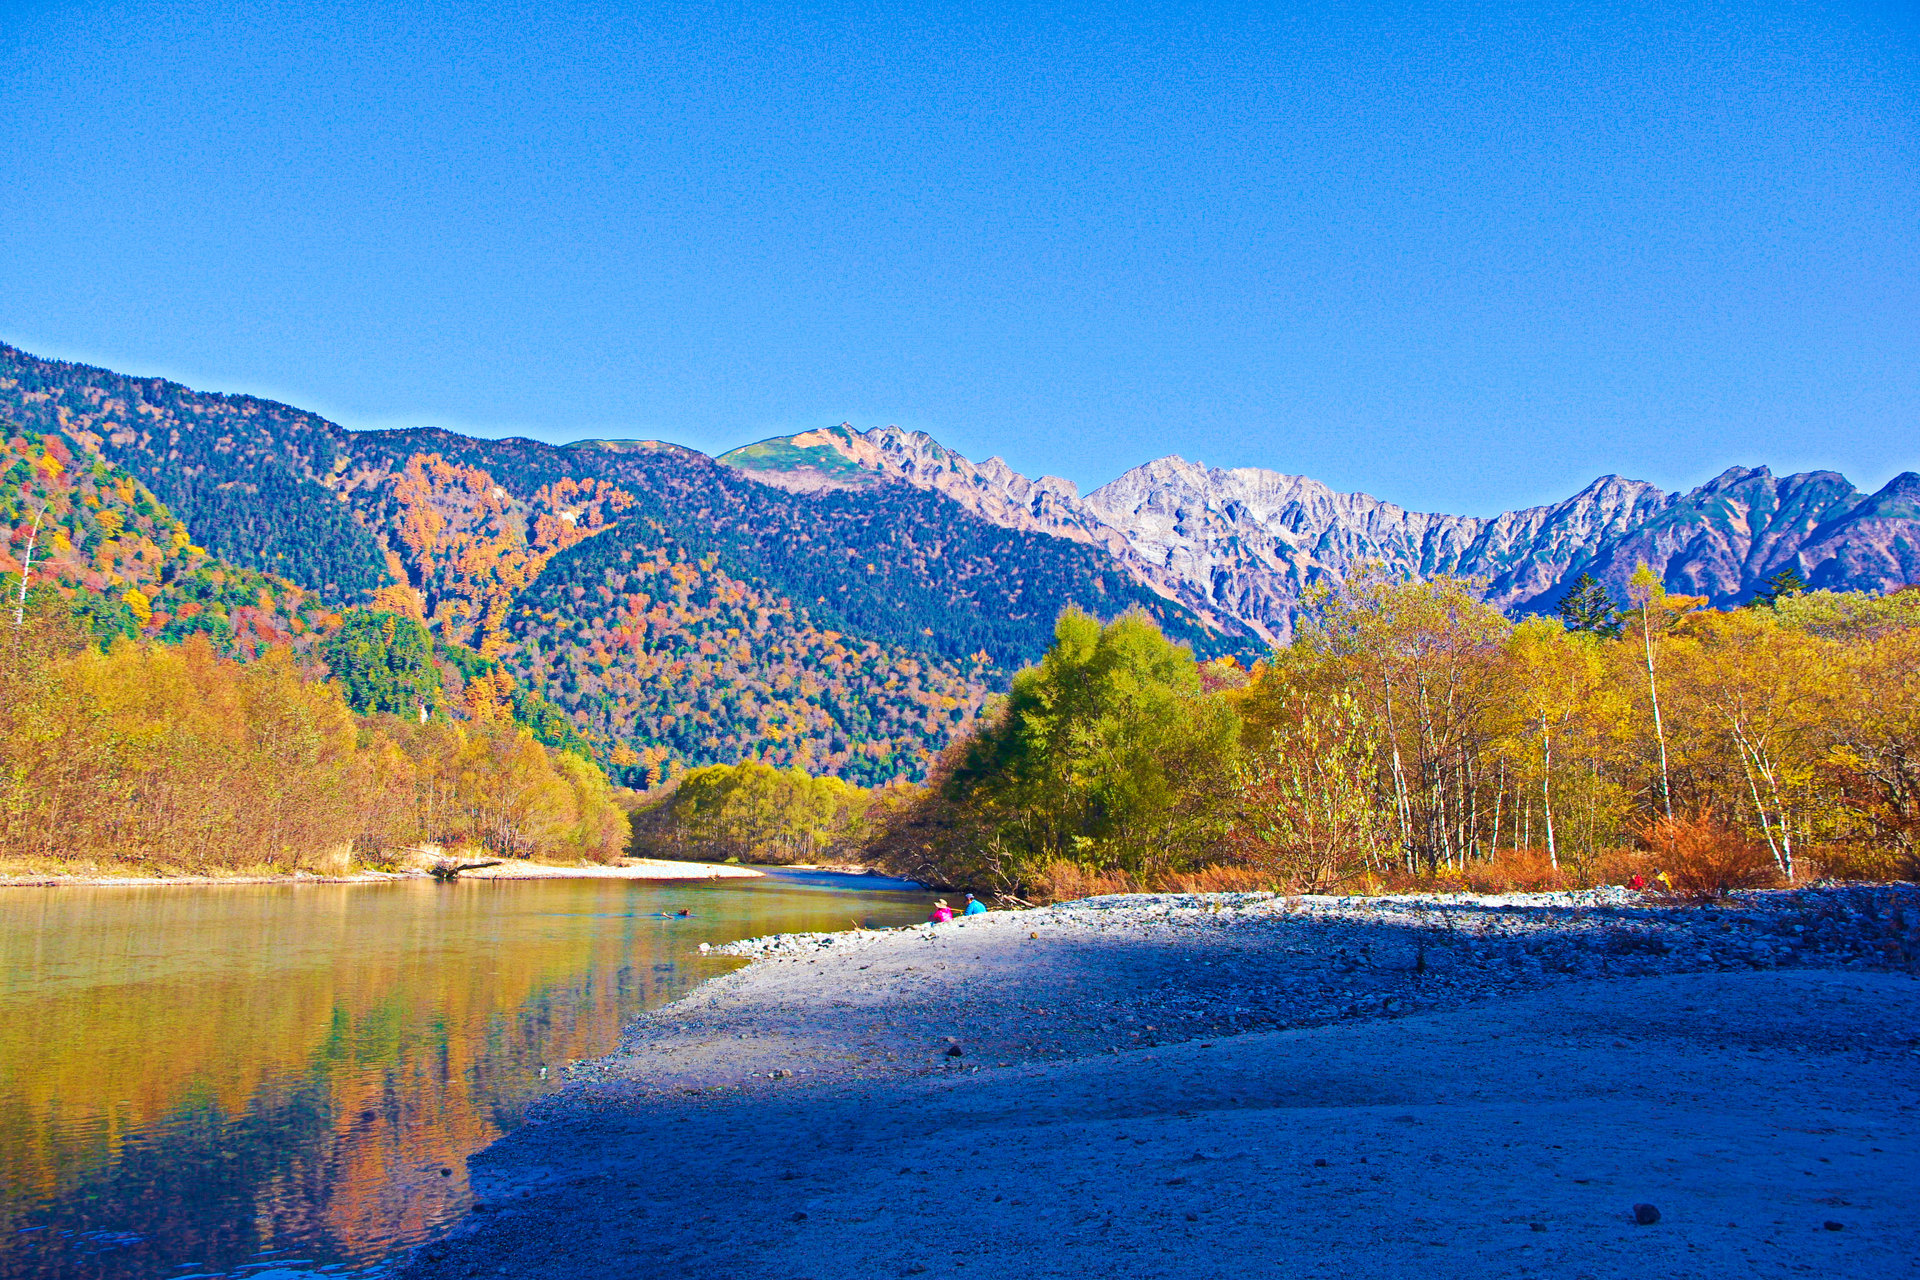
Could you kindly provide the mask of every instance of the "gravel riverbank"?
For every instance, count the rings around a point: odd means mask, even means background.
[[[102,873],[0,874],[0,888],[118,887],[127,888],[245,885],[331,884],[381,884],[430,878],[431,860],[421,859],[417,865],[403,871],[362,871],[336,875],[295,872],[271,875],[125,875]],[[621,879],[679,881],[761,877],[764,873],[751,868],[723,864],[649,859],[626,859],[614,864],[556,864],[523,859],[488,859],[486,865],[460,873],[465,880]]]
[[[484,1203],[459,1236],[418,1252],[408,1275],[646,1276],[1213,1275],[1226,1269],[1371,1274],[1786,1275],[1811,1267],[1856,1276],[1905,1275],[1920,1241],[1906,1208],[1920,1186],[1920,889],[1887,885],[1750,894],[1716,907],[1667,907],[1614,892],[1337,899],[1231,895],[1121,896],[902,930],[777,937],[721,947],[753,963],[636,1022],[618,1054],[574,1068],[569,1088],[474,1165]],[[1661,1222],[1635,1226],[1634,1203],[1658,1204]]]

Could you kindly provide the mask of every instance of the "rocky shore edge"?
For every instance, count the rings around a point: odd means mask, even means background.
[[[1294,982],[1285,990],[1285,1009],[1245,998],[1229,1004],[1230,1019],[1236,1023],[1299,1026],[1374,1012],[1405,1012],[1516,991],[1560,979],[1639,977],[1666,973],[1795,967],[1920,970],[1920,884],[1820,884],[1793,889],[1738,892],[1708,904],[1677,902],[1616,887],[1546,893],[1401,895],[1366,897],[1253,893],[1112,895],[1034,909],[885,930],[779,934],[715,946],[709,954],[761,961],[795,961],[964,936],[966,930],[1026,929],[1034,935],[1064,933],[1158,941],[1210,939],[1245,945],[1279,930],[1308,942],[1328,961],[1317,982]],[[1219,989],[1209,982],[1188,1000],[1170,992],[1149,1004],[1205,1017],[1195,1001],[1218,999]]]
[[[298,871],[271,875],[172,875],[52,874],[0,875],[0,888],[129,887],[321,884],[380,884],[433,878],[433,872],[425,864],[393,872],[368,870],[344,874],[318,874]],[[509,881],[567,879],[690,880],[761,877],[763,873],[751,868],[725,864],[630,858],[617,864],[550,864],[521,859],[503,859],[460,874],[460,879]]]
[[[1908,1275],[1917,1239],[1909,1208],[1920,1179],[1920,885],[1883,883],[1747,893],[1698,907],[1608,889],[1579,893],[1331,898],[1241,894],[1120,895],[905,928],[746,938],[707,953],[749,962],[634,1020],[615,1054],[570,1066],[563,1091],[470,1165],[476,1212],[453,1237],[421,1248],[400,1269],[405,1280],[495,1274],[574,1280],[615,1271],[644,1280],[794,1280],[799,1277],[1213,1277],[1282,1251],[1297,1273],[1466,1280],[1495,1271],[1631,1280],[1647,1275]],[[920,1247],[959,1224],[970,1248],[952,1255]],[[744,1219],[716,1207],[745,1199],[756,1209]]]

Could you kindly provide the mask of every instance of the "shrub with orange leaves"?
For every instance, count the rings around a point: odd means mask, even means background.
[[[1066,859],[1054,859],[1041,866],[1031,877],[1026,889],[1033,902],[1044,903],[1075,900],[1090,897],[1150,891],[1153,886],[1143,885],[1123,869],[1094,869]]]
[[[1665,884],[1672,895],[1692,901],[1708,901],[1734,890],[1772,887],[1781,882],[1780,871],[1767,847],[1708,814],[1685,818],[1660,818],[1643,830],[1642,839],[1661,866],[1652,883]]]

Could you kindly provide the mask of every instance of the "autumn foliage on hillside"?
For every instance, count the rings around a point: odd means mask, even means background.
[[[538,688],[595,734],[620,743],[632,754],[616,760],[639,786],[662,781],[669,761],[695,766],[752,759],[871,785],[923,772],[952,734],[965,728],[986,699],[988,667],[983,656],[965,667],[819,629],[789,601],[758,590],[724,572],[712,556],[690,561],[681,551],[626,547],[556,561],[512,614],[503,662],[516,679]]]
[[[769,545],[739,536],[763,499],[733,504],[678,475],[679,460],[642,460],[672,477],[685,507],[676,509],[645,483],[628,488],[605,479],[553,478],[551,457],[525,442],[458,443],[436,432],[446,450],[400,455],[398,435],[382,436],[343,481],[366,505],[397,582],[375,593],[375,606],[421,618],[442,641],[467,645],[499,667],[468,684],[470,701],[536,695],[567,715],[604,765],[635,786],[654,785],[690,767],[755,759],[868,784],[922,776],[935,755],[979,707],[998,673],[984,650],[959,661],[938,656],[953,635],[905,625],[941,562],[942,548],[895,540],[883,549],[841,548],[816,565],[825,552],[808,524],[833,514],[813,506],[785,515],[787,555],[765,559]],[[847,608],[849,582],[867,594],[886,582],[895,599],[888,626],[916,643],[885,643],[816,623],[815,611],[836,615]],[[727,567],[731,557],[835,595],[806,608]],[[577,462],[623,475],[638,465],[627,453],[584,451]],[[984,582],[977,557],[960,557],[949,569]],[[619,526],[613,542],[587,551],[578,545]],[[992,589],[1025,591],[1018,567]],[[870,538],[878,529],[870,512],[858,522]],[[863,568],[848,561],[862,554],[878,557]],[[900,573],[916,584],[902,594]]]
[[[256,397],[197,392],[160,378],[137,378],[74,363],[39,359],[0,344],[0,415],[15,431],[67,436],[75,452],[98,456],[132,474],[192,530],[195,541],[229,564],[277,575],[342,604],[381,585],[386,575],[376,542],[323,483],[344,465],[343,431],[315,415]]]
[[[301,644],[332,617],[318,597],[281,579],[227,565],[193,542],[185,525],[134,478],[99,457],[76,452],[61,435],[18,434],[0,444],[0,512],[9,530],[0,565],[9,605],[17,603],[23,567],[32,590],[51,591],[81,610],[98,633],[176,641],[190,634],[206,633],[221,650],[250,655],[276,645]]]
[[[484,470],[431,454],[415,454],[389,483],[395,525],[382,536],[394,546],[394,575],[406,587],[385,589],[376,602],[398,605],[425,619],[446,639],[463,642],[489,657],[498,651],[507,614],[519,593],[538,576],[553,555],[605,529],[634,503],[631,495],[603,481],[566,478],[542,486],[527,499],[517,499]]]
[[[526,442],[464,442],[445,433],[425,433],[436,450],[403,454],[405,432],[372,439],[342,482],[363,506],[401,584],[376,593],[377,605],[422,617],[441,636],[500,659],[518,690],[535,691],[566,712],[606,765],[636,786],[655,785],[674,770],[756,759],[868,784],[919,777],[1002,675],[996,656],[1018,655],[1047,625],[1032,602],[1057,611],[1057,593],[1076,592],[1095,603],[1143,603],[1138,589],[1083,547],[1040,541],[985,525],[937,497],[905,489],[867,497],[863,506],[786,494],[704,471],[674,454],[583,448],[564,452]],[[555,477],[559,462],[602,478]],[[957,643],[970,637],[979,647],[955,657]],[[628,596],[645,596],[637,625]],[[578,546],[604,532],[606,545]]]

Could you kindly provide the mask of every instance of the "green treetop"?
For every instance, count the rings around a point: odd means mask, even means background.
[[[1617,638],[1622,632],[1623,624],[1619,610],[1604,586],[1589,573],[1583,571],[1558,603],[1557,612],[1567,630],[1584,632],[1607,638]]]
[[[433,645],[424,625],[412,618],[383,610],[356,608],[347,611],[341,629],[320,644],[320,652],[350,706],[360,713],[387,712],[404,715],[429,715],[441,709],[444,697],[440,674],[433,661]]]
[[[1753,606],[1777,609],[1781,600],[1801,594],[1806,590],[1806,583],[1795,567],[1789,567],[1763,578],[1762,586],[1756,590],[1751,602]]]
[[[1106,625],[1071,607],[1057,619],[1054,646],[1041,663],[1016,675],[1003,718],[976,738],[950,784],[956,798],[967,793],[997,816],[1003,845],[1036,862],[1058,856],[1093,866],[1119,866],[1133,871],[1179,858],[1205,821],[1194,800],[1210,783],[1225,776],[1239,730],[1238,717],[1224,701],[1204,696],[1193,652],[1168,640],[1150,618],[1133,611]]]

